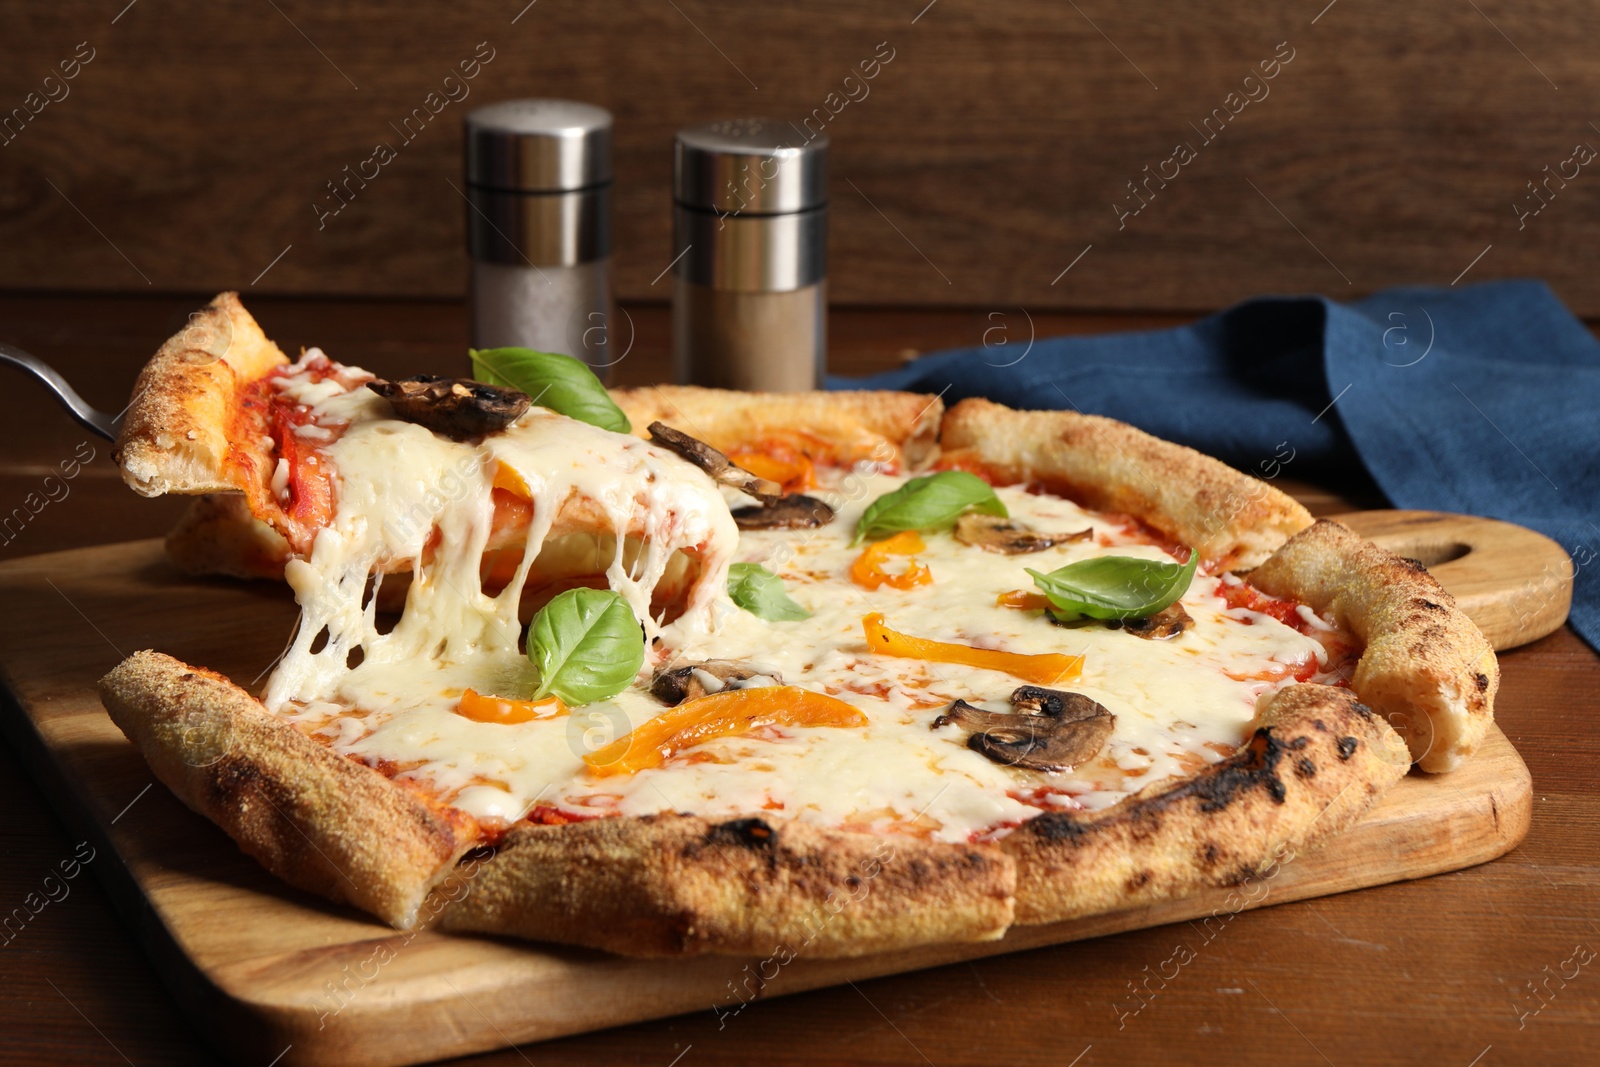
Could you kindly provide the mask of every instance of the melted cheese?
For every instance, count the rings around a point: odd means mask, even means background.
[[[705,575],[679,624],[691,629],[708,625],[738,535],[718,488],[705,474],[673,455],[632,437],[602,430],[535,407],[504,431],[475,444],[452,441],[391,416],[387,403],[366,389],[347,390],[330,378],[315,383],[302,374],[286,376],[279,387],[286,396],[310,407],[314,423],[343,431],[325,450],[338,477],[338,502],[331,524],[318,532],[309,559],[291,561],[284,572],[302,609],[299,631],[267,687],[264,704],[277,712],[292,703],[334,702],[378,711],[408,671],[444,672],[465,666],[492,678],[525,663],[517,647],[521,629],[517,613],[522,590],[563,503],[576,495],[597,508],[614,533],[606,577],[653,636],[659,628],[649,611],[651,595],[677,550],[699,550]],[[495,596],[483,592],[479,572],[494,520],[493,479],[502,468],[516,472],[535,504],[520,561],[510,582]],[[418,560],[401,619],[391,632],[380,632],[368,581],[381,582],[384,565]],[[643,549],[627,554],[628,530],[640,531]]]
[[[279,388],[313,410],[314,424],[342,431],[326,450],[339,476],[338,509],[308,558],[287,568],[304,616],[293,644],[268,685],[265,703],[346,754],[393,771],[488,823],[509,823],[544,805],[572,817],[681,811],[716,817],[767,813],[835,826],[919,833],[954,842],[995,835],[1049,807],[1105,807],[1151,782],[1212,762],[1239,744],[1259,698],[1314,659],[1328,667],[1323,645],[1263,614],[1227,607],[1218,588],[1232,578],[1198,576],[1182,600],[1195,625],[1174,641],[1149,641],[1101,626],[1059,627],[1035,613],[996,606],[998,593],[1033,587],[1024,567],[1045,571],[1103,553],[1169,559],[1108,519],[1064,500],[1009,487],[997,491],[1013,515],[1044,531],[1095,530],[1096,538],[1018,557],[991,554],[936,532],[917,559],[933,571],[932,585],[864,591],[849,582],[850,534],[866,505],[904,480],[866,468],[846,475],[829,492],[838,520],[820,530],[736,532],[721,492],[699,470],[635,438],[613,434],[537,409],[479,445],[458,444],[388,416],[387,406],[371,393],[291,375]],[[560,717],[510,725],[476,722],[454,712],[463,689],[514,696],[531,691],[536,673],[519,650],[518,598],[548,533],[557,503],[575,492],[597,503],[613,529],[607,578],[657,639],[641,678],[621,695]],[[923,637],[1025,653],[1061,652],[1085,656],[1084,674],[1070,685],[1116,714],[1115,732],[1099,758],[1066,774],[1048,774],[1001,766],[969,748],[960,726],[930,730],[931,720],[954,699],[1001,711],[1019,680],[993,670],[869,655],[859,620],[872,610],[884,613],[890,626]],[[756,664],[768,678],[837,694],[867,714],[865,728],[775,728],[707,742],[653,769],[599,780],[586,772],[582,757],[664,710],[647,689],[654,668],[710,659]],[[493,519],[493,476],[502,463],[522,477],[536,506],[515,579],[494,597],[479,588],[479,566]],[[735,607],[722,590],[733,559],[760,563],[779,574],[810,619],[770,623]],[[650,594],[674,551],[700,546],[709,576],[682,617],[664,626],[649,617]],[[382,634],[366,588],[384,562],[421,559],[399,624]],[[622,533],[642,527],[645,547],[629,557]]]

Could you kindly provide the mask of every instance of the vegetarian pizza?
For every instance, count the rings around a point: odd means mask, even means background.
[[[230,293],[221,295],[145,367],[117,447],[123,477],[138,493],[198,496],[167,548],[181,569],[287,581],[301,611],[286,651],[258,692],[154,649],[130,656],[101,681],[105,707],[168,787],[278,877],[406,928],[424,924],[584,945],[626,954],[765,953],[785,943],[817,956],[851,956],[930,943],[998,938],[1013,924],[1048,923],[1238,882],[1350,825],[1412,767],[1445,774],[1470,757],[1491,723],[1499,672],[1490,646],[1430,574],[1219,462],[1108,419],[898,393],[744,394],[679,386],[605,391],[578,360],[514,348],[473,352],[474,379],[382,379],[311,348],[291,362]]]

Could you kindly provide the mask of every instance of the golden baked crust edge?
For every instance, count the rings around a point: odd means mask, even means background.
[[[1380,548],[1334,520],[1322,520],[1291,539],[1248,577],[1262,591],[1296,600],[1332,617],[1366,644],[1351,680],[1352,688],[1404,736],[1415,762],[1425,771],[1439,773],[1456,769],[1479,748],[1490,727],[1501,674],[1491,644],[1425,567]]]
[[[194,576],[223,575],[236,578],[281,580],[292,550],[281,533],[252,514],[243,492],[203,493],[192,500],[177,523],[167,534],[164,548],[169,559],[183,573]]]
[[[802,434],[823,440],[836,449],[845,465],[866,459],[913,469],[923,464],[934,452],[945,406],[937,396],[888,391],[819,391],[790,394],[750,393],[693,386],[661,385],[613,389],[610,393],[629,418],[635,434],[645,435],[650,422],[662,421],[728,452],[742,445],[759,446],[766,438]]]
[[[168,493],[189,494],[216,492],[238,488],[227,476],[224,464],[230,450],[229,432],[240,386],[262,377],[289,359],[264,333],[233,292],[223,292],[192,317],[187,327],[171,337],[140,373],[113,452],[127,484],[142,495],[152,497]]]
[[[1229,569],[1255,567],[1293,535],[1311,524],[1311,516],[1302,505],[1277,488],[1192,449],[1169,442],[1112,419],[1070,411],[1018,411],[987,400],[967,399],[955,404],[944,417],[940,435],[944,463],[970,461],[1010,482],[1038,481],[1094,509],[1131,514],[1178,541],[1199,551],[1203,559]]]
[[[1046,813],[1025,823],[999,844],[1018,864],[1017,923],[1028,924],[1057,921],[1182,896],[1202,886],[1236,885],[1251,880],[1353,824],[1409,769],[1410,759],[1398,735],[1349,691],[1324,685],[1295,684],[1278,691],[1262,704],[1252,736],[1232,755],[1193,776],[1154,785],[1103,811]]]
[[[794,821],[753,817],[712,820],[685,814],[665,813],[631,818],[606,818],[559,827],[519,825],[474,875],[467,893],[440,916],[445,928],[574,943],[633,956],[674,956],[706,953],[768,955],[787,947],[796,955],[833,958],[858,956],[930,944],[997,939],[1010,927],[1014,911],[1015,864],[994,846],[952,844],[841,831]]]
[[[267,870],[292,885],[365,910],[401,929],[413,926],[431,885],[448,874],[473,840],[422,799],[373,770],[332,752],[279,718],[223,676],[150,650],[130,655],[100,681],[100,696],[111,718],[140,751],[158,778],[185,804],[220,827]]]

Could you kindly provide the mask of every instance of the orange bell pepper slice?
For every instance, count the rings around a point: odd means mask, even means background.
[[[460,715],[478,722],[505,724],[514,724],[566,714],[569,710],[559,698],[552,696],[538,701],[522,700],[480,694],[468,687],[460,697],[456,711]]]
[[[659,766],[675,753],[712,739],[739,734],[768,725],[850,727],[865,726],[868,720],[863,712],[839,698],[793,686],[727,690],[687,701],[643,724],[609,744],[582,756],[591,773],[600,776],[628,774]]]
[[[802,452],[791,452],[786,449],[781,453],[751,449],[743,449],[728,453],[730,461],[748,472],[781,484],[785,492],[803,492],[816,487],[815,468],[809,456]]]
[[[915,531],[904,531],[886,539],[869,545],[852,564],[849,572],[852,582],[865,589],[875,590],[884,585],[903,590],[932,583],[931,571],[924,565],[918,565],[914,560],[906,571],[898,575],[886,573],[882,568],[891,555],[911,556],[925,550],[926,544]]]
[[[1043,594],[1021,590],[1013,590],[997,595],[996,606],[1022,610],[1046,610],[1051,606],[1049,600]]]
[[[1082,670],[1085,657],[1058,653],[1022,654],[936,641],[904,634],[888,628],[882,613],[870,613],[862,621],[869,650],[877,654],[978,667],[1003,672],[1039,685],[1053,685],[1077,676]]]
[[[531,497],[531,492],[525,480],[519,472],[505,463],[501,462],[497,464],[492,483],[494,489],[502,490],[520,498],[527,499]]]

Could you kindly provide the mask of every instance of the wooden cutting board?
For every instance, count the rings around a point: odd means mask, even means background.
[[[296,608],[282,585],[184,578],[166,566],[158,541],[141,541],[27,558],[0,566],[0,671],[7,697],[0,724],[76,833],[97,851],[90,865],[196,1025],[226,1054],[243,1064],[405,1064],[691,1011],[735,1012],[750,999],[1183,920],[1217,931],[1246,909],[1468,867],[1504,854],[1522,840],[1531,814],[1531,782],[1524,763],[1497,728],[1467,767],[1447,777],[1408,776],[1360,823],[1318,852],[1300,858],[1259,884],[1047,926],[1013,929],[1001,942],[937,947],[853,960],[629,960],[581,950],[433,933],[401,934],[359,913],[287,888],[242,855],[220,831],[182,806],[159,783],[99,706],[93,683],[128,652],[153,646],[250,684],[271,666],[291,628]],[[1559,545],[1530,531],[1493,521],[1420,512],[1365,512],[1345,518],[1384,546],[1426,562],[1500,648],[1530,641],[1562,625],[1570,598],[1570,567]]]

